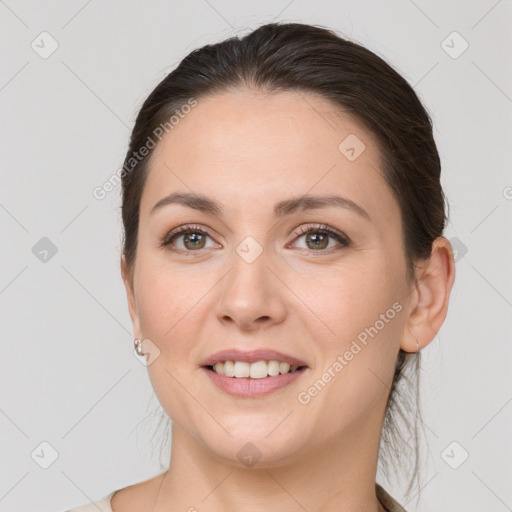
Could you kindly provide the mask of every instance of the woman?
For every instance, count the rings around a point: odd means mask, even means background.
[[[376,54],[325,29],[303,24],[267,24],[244,36],[195,50],[151,92],[138,114],[122,173],[124,241],[121,266],[137,350],[147,358],[148,372],[158,400],[172,421],[172,453],[169,468],[157,477],[113,492],[96,503],[74,509],[81,512],[88,510],[137,511],[405,511],[375,480],[382,438],[385,447],[398,405],[398,385],[407,369],[419,365],[419,351],[432,341],[445,319],[455,270],[451,245],[442,235],[446,223],[445,200],[440,183],[440,162],[427,112],[408,83]]]

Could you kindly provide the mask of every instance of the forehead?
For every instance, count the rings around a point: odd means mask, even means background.
[[[227,92],[198,99],[197,105],[186,115],[162,138],[151,156],[150,170],[141,201],[141,217],[146,216],[155,202],[165,195],[175,191],[203,193],[213,196],[228,209],[251,205],[275,203],[284,198],[310,193],[314,195],[339,193],[360,204],[374,218],[380,216],[390,222],[396,221],[399,214],[397,205],[379,167],[379,155],[375,138],[355,120],[344,114],[329,101],[317,95],[300,91],[289,91],[272,94],[244,90]]]

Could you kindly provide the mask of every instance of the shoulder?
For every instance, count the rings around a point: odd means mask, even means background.
[[[378,499],[385,509],[389,512],[407,512],[393,497],[388,494],[386,490],[377,483],[376,484],[376,494]]]
[[[98,512],[98,510],[102,512],[112,512],[111,504],[110,504],[112,497],[120,490],[116,490],[111,492],[107,495],[100,499],[78,507],[70,509],[65,512]]]
[[[66,512],[133,512],[150,508],[158,492],[158,489],[165,474],[165,472],[150,479],[115,490],[100,499],[85,504],[65,511]]]

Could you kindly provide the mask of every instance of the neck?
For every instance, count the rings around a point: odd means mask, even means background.
[[[292,510],[314,512],[385,512],[375,495],[375,481],[380,434],[379,420],[376,427],[370,423],[373,433],[354,429],[341,439],[329,439],[308,451],[302,451],[289,457],[285,463],[281,460],[269,462],[262,460],[250,468],[241,466],[212,452],[173,423],[171,464],[163,476],[153,510],[157,512],[180,510],[194,512],[198,511],[219,512],[243,510],[247,512]]]

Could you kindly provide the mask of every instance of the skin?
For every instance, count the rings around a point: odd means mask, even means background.
[[[121,266],[135,338],[151,340],[161,353],[147,368],[157,397],[173,423],[172,456],[168,471],[119,492],[112,501],[113,510],[193,511],[384,511],[374,494],[379,442],[388,394],[399,349],[414,352],[432,341],[445,319],[456,268],[450,244],[443,236],[435,241],[431,258],[418,264],[414,281],[407,283],[400,209],[390,189],[380,174],[378,148],[373,136],[353,119],[335,112],[329,102],[311,93],[289,91],[271,95],[245,89],[199,99],[196,107],[156,146],[141,200],[137,255],[132,274],[122,257]],[[200,366],[204,359],[219,350],[232,347],[244,349],[273,348],[305,360],[309,369],[292,384],[262,398],[234,398],[215,387]],[[365,327],[373,326],[396,301],[403,307],[307,405],[297,401],[298,392],[307,390],[348,348]],[[342,195],[367,211],[371,221],[348,209],[330,207],[294,213],[279,220],[272,216],[275,202],[305,195]],[[223,218],[173,203],[149,215],[154,204],[172,192],[202,193],[222,204]],[[204,245],[186,242],[182,233],[174,241],[174,247],[190,254],[174,252],[158,244],[173,229],[191,223],[208,232]],[[297,232],[298,227],[325,224],[345,234],[352,242],[347,247],[329,235],[327,249]],[[367,148],[352,162],[337,147],[350,134],[355,134]],[[252,237],[263,250],[259,257],[250,264],[235,251],[245,237]],[[262,453],[253,467],[244,466],[236,454],[249,441]]]

